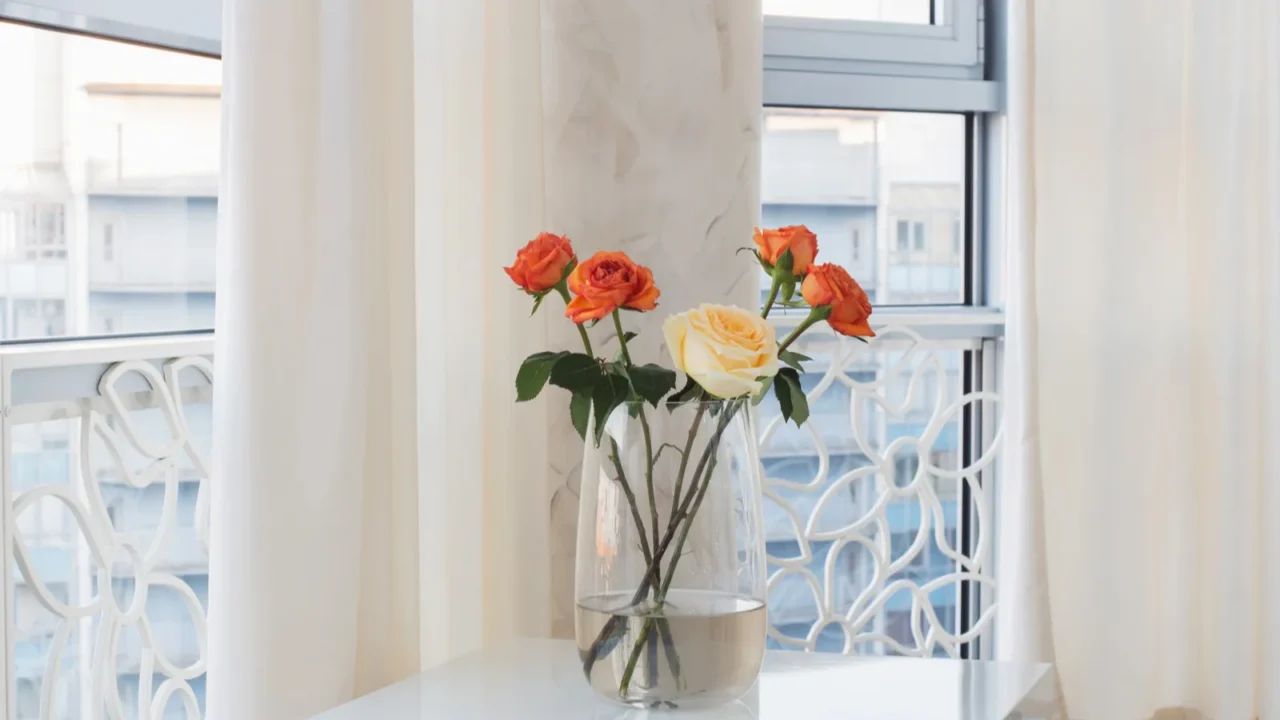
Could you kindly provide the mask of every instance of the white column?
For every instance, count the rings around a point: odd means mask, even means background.
[[[758,302],[757,267],[734,251],[752,244],[751,234],[758,217],[762,14],[759,0],[544,0],[542,53],[546,229],[570,236],[581,259],[601,249],[619,249],[653,270],[661,294],[658,311],[642,316],[627,314],[629,328],[641,331],[634,353],[640,359],[666,362],[660,331],[661,318],[705,301],[749,306]],[[563,411],[552,431],[552,626],[555,635],[572,635],[573,559],[581,446]],[[574,329],[555,323],[561,345],[572,347]],[[609,334],[601,325],[600,339]]]

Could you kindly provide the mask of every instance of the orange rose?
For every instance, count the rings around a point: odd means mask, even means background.
[[[828,263],[813,266],[801,286],[802,296],[811,307],[831,306],[828,322],[835,331],[843,335],[869,337],[875,336],[868,321],[872,311],[872,306],[866,293],[844,268],[834,264]]]
[[[599,319],[622,307],[643,311],[654,309],[660,293],[654,284],[652,272],[647,268],[634,263],[624,252],[599,252],[575,268],[568,277],[568,287],[576,296],[567,306],[565,315],[575,323]]]
[[[543,232],[518,251],[513,267],[503,268],[509,277],[520,287],[531,294],[549,290],[559,283],[563,275],[565,267],[575,260],[575,255],[568,237]]]
[[[774,230],[755,228],[754,239],[763,260],[771,266],[776,265],[781,255],[787,250],[791,249],[793,260],[793,274],[797,276],[806,275],[818,252],[816,236],[804,225],[782,227]]]

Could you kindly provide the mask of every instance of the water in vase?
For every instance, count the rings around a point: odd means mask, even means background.
[[[632,593],[613,593],[583,598],[576,607],[577,636],[587,678],[597,691],[631,705],[664,709],[710,707],[740,698],[753,685],[762,663],[766,633],[766,610],[764,602],[735,594],[673,589],[659,607],[650,599],[632,605]]]

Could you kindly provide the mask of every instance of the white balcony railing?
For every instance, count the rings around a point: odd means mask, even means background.
[[[198,720],[202,715],[205,670],[212,367],[212,335],[169,338],[72,341],[0,348],[5,552],[10,556],[3,599],[9,680],[0,689],[7,720],[56,720],[105,717]],[[1001,424],[996,384],[1002,318],[993,312],[940,310],[929,314],[886,311],[874,342],[866,345],[816,329],[798,349],[812,357],[805,379],[813,415],[804,429],[781,425],[769,404],[761,406],[772,645],[793,649],[976,657],[995,611],[992,559],[992,483]]]
[[[0,348],[0,396],[3,400],[3,439],[4,543],[8,557],[3,612],[7,627],[6,682],[0,690],[6,717],[15,720],[62,720],[96,718],[201,718],[205,671],[208,552],[208,462],[212,391],[212,334],[155,339],[88,340]]]
[[[924,313],[901,309],[878,312],[877,337],[868,345],[815,327],[794,349],[813,358],[803,379],[812,413],[804,428],[783,424],[774,404],[761,405],[761,456],[765,466],[764,508],[769,573],[770,644],[783,648],[867,654],[980,657],[979,641],[988,636],[995,611],[993,483],[1001,435],[997,363],[1004,318],[995,312],[956,308]],[[798,319],[779,319],[780,333]]]

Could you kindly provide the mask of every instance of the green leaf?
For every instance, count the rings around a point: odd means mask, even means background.
[[[766,273],[772,276],[774,269],[773,265],[766,262],[758,250],[752,250],[752,252],[758,262]]]
[[[775,379],[773,376],[761,378],[761,385],[758,391],[752,396],[752,405],[758,405],[763,400],[773,386]]]
[[[790,420],[793,411],[792,396],[787,386],[781,370],[774,380],[772,388],[779,405],[780,411],[783,418],[784,422]]]
[[[673,389],[677,380],[676,372],[651,363],[641,366],[632,366],[628,373],[631,386],[635,394],[647,401],[656,408],[666,394]]]
[[[798,371],[803,372],[802,362],[812,361],[812,358],[800,353],[788,350],[784,350],[779,353],[779,360],[785,364],[794,368]]]
[[[540,306],[551,291],[543,291],[533,294],[534,302],[530,315],[531,317],[536,314]]]
[[[773,388],[781,409],[784,419],[792,421],[798,426],[802,425],[809,417],[809,410],[807,400],[803,390],[798,372],[792,368],[783,368],[778,373],[773,384]]]
[[[678,405],[695,397],[700,388],[692,377],[687,377],[685,385],[676,393],[670,396],[667,400],[667,407],[669,411],[673,411]]]
[[[555,365],[550,375],[551,384],[573,392],[589,392],[603,374],[600,364],[594,357],[580,353],[566,353]]]
[[[784,303],[790,303],[795,294],[796,284],[794,280],[788,280],[781,283],[780,288],[780,294]]]
[[[516,378],[517,402],[523,402],[535,398],[542,390],[558,362],[569,354],[564,352],[539,352],[529,356],[522,364],[518,371]]]
[[[807,399],[802,389],[798,386],[792,388],[793,402],[792,420],[798,428],[803,425],[809,419],[810,413]]]
[[[580,437],[585,441],[587,433],[591,409],[591,394],[583,392],[573,393],[570,403],[570,412],[572,424]]]
[[[779,279],[784,281],[793,280],[794,256],[789,247],[778,258],[776,265]]]
[[[602,376],[597,382],[592,391],[592,409],[595,425],[594,431],[596,444],[599,445],[604,432],[606,422],[613,411],[629,397],[630,388],[626,378],[610,373]]]

